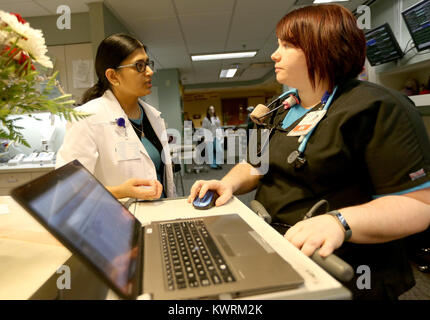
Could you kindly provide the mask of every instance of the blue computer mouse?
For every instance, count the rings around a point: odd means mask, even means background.
[[[215,207],[215,202],[218,197],[218,195],[215,191],[209,190],[208,190],[204,196],[202,197],[204,198],[199,198],[199,195],[196,196],[193,202],[194,209],[195,208],[201,210],[211,209],[214,205]]]

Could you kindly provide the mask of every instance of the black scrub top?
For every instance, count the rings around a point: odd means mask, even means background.
[[[389,194],[409,189],[430,181],[430,142],[420,115],[412,101],[400,93],[368,82],[350,80],[339,86],[335,97],[326,115],[316,127],[307,144],[305,152],[306,164],[300,169],[296,169],[287,162],[288,155],[299,147],[298,137],[289,137],[285,131],[273,129],[269,146],[269,171],[260,179],[255,199],[261,202],[272,216],[274,222],[283,222],[291,225],[301,220],[306,212],[317,202],[322,199],[329,201],[331,211],[372,201],[373,196]],[[352,265],[355,271],[360,264],[370,266],[372,283],[371,290],[358,290],[356,283],[358,274],[346,286],[353,292],[354,298],[395,298],[415,284],[401,239],[382,244],[355,244],[347,242],[334,253]],[[281,125],[287,111],[282,108],[272,117],[273,125]],[[302,118],[292,124],[286,131],[292,130]],[[321,104],[313,108],[319,109]]]

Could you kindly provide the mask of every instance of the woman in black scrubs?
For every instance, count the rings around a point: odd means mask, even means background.
[[[309,256],[319,247],[321,256],[327,256],[333,252],[353,266],[354,270],[363,265],[371,269],[371,289],[357,288],[357,276],[346,285],[357,299],[395,299],[415,284],[401,239],[424,230],[430,225],[430,142],[419,114],[412,102],[400,93],[371,83],[355,80],[364,65],[366,45],[364,34],[357,26],[356,19],[350,11],[339,5],[320,5],[305,7],[291,12],[279,21],[277,27],[278,47],[271,57],[274,62],[277,81],[297,89],[300,104],[287,109],[281,107],[267,122],[272,129],[269,144],[265,149],[269,151],[269,171],[259,174],[251,162],[238,164],[220,181],[197,181],[191,189],[189,203],[198,193],[201,197],[210,189],[218,192],[217,206],[223,205],[235,194],[242,194],[257,189],[256,199],[264,205],[274,221],[292,225],[284,237]],[[314,116],[318,114],[323,115],[303,141],[290,133],[307,126],[299,125],[306,115]],[[313,205],[323,199],[327,200],[333,211],[305,220],[301,220]]]

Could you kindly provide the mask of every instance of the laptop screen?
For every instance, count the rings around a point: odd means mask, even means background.
[[[131,296],[133,289],[133,279],[137,271],[139,248],[140,250],[138,235],[140,224],[116,199],[76,160],[25,185],[14,190],[11,195],[22,205],[34,215],[64,244],[73,251],[81,255],[125,296]]]

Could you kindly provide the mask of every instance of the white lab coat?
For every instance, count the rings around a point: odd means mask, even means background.
[[[92,114],[89,117],[67,123],[64,141],[57,154],[56,166],[57,168],[77,158],[102,184],[108,186],[118,185],[130,178],[138,178],[156,180],[157,178],[155,166],[132,126],[126,114],[111,91],[107,90],[102,97],[96,98],[77,108],[77,110]],[[164,163],[164,191],[167,197],[172,197],[176,195],[173,179],[172,166],[164,120],[160,117],[160,112],[145,102],[139,100],[153,128],[163,147],[162,156]],[[128,160],[121,160],[115,149],[118,143],[123,141],[137,143],[139,150],[138,159]],[[124,118],[126,128],[120,127],[114,121],[119,118]]]
[[[212,138],[207,140],[212,142],[214,138],[218,139],[219,143],[223,146],[223,131],[221,128],[221,123],[219,118],[217,117],[212,117],[209,120],[206,116],[203,120],[202,124],[202,128],[204,128],[208,130],[212,133]]]

